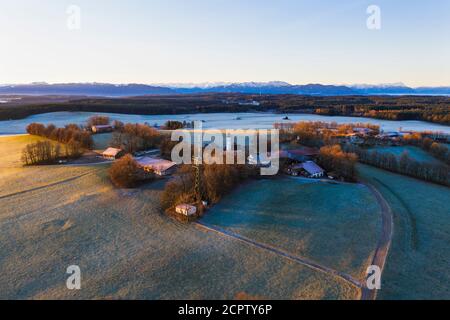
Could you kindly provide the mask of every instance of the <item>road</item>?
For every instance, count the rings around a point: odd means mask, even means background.
[[[380,238],[371,264],[379,267],[382,275],[384,269],[391,244],[392,240],[394,227],[393,220],[393,215],[392,210],[388,203],[377,189],[372,185],[368,183],[364,183],[369,189],[375,197],[381,208],[382,226],[381,236]],[[364,283],[361,295],[361,300],[375,300],[377,295],[377,290],[369,290]]]

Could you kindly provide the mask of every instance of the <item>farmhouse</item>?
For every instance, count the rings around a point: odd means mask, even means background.
[[[114,160],[119,158],[123,156],[124,154],[123,150],[111,147],[107,149],[102,153],[102,157],[109,160]]]
[[[319,178],[324,176],[324,170],[314,162],[312,161],[308,161],[297,165],[294,165],[291,169],[292,173],[297,174],[297,175],[300,173],[310,178]]]
[[[178,213],[187,216],[192,216],[196,214],[197,212],[197,211],[196,207],[188,204],[183,204],[176,206],[175,210],[177,214]]]
[[[113,127],[110,125],[95,125],[94,127],[93,125],[91,129],[93,133],[102,133],[111,132],[113,131]]]
[[[140,158],[136,158],[136,161],[141,168],[145,171],[148,172],[152,172],[158,175],[163,176],[169,175],[173,173],[175,171],[176,167],[176,163],[167,160],[155,158],[147,157],[142,157]]]

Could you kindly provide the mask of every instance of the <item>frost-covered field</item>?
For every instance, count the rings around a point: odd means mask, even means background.
[[[333,184],[299,178],[288,177],[274,180],[262,180],[246,184],[222,200],[201,220],[211,225],[227,229],[263,243],[278,247],[293,254],[307,258],[336,270],[348,273],[362,280],[377,244],[380,232],[380,209],[375,199],[365,186],[357,184]]]
[[[361,175],[375,185],[389,203],[394,213],[394,236],[386,267],[384,271],[382,289],[378,295],[378,299],[450,299],[450,206],[450,188],[395,174],[368,166],[361,165],[359,169]]]
[[[80,112],[55,112],[35,115],[19,120],[0,121],[0,135],[9,134],[17,134],[24,133],[26,127],[29,123],[36,122],[47,124],[52,123],[61,128],[68,123],[85,124],[88,118],[93,115],[100,114],[108,116],[113,120],[119,120],[123,122],[136,123],[144,123],[162,125],[169,120],[188,121],[203,121],[204,128],[209,129],[256,129],[273,128],[273,124],[277,122],[306,121],[312,121],[335,122],[342,124],[349,123],[371,123],[380,125],[383,130],[388,131],[397,131],[400,127],[404,130],[425,131],[437,131],[450,133],[450,127],[421,121],[394,121],[357,117],[331,116],[326,116],[310,114],[287,114],[265,113],[210,113],[190,114],[168,115],[142,115],[103,113]],[[289,116],[289,121],[282,119],[286,116]]]

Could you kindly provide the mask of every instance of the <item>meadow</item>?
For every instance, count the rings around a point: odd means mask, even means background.
[[[358,184],[324,182],[292,177],[285,177],[273,180],[259,180],[245,185],[223,199],[207,213],[202,222],[228,230],[254,240],[280,248],[290,253],[307,258],[334,269],[348,273],[358,279],[362,280],[377,244],[381,226],[380,209],[376,200],[365,186]]]
[[[97,151],[103,151],[110,146],[110,145],[112,138],[113,133],[103,133],[101,134],[96,134],[92,136],[94,144],[93,149]]]
[[[368,166],[359,165],[359,173],[362,178],[369,181],[380,191],[391,206],[394,216],[394,235],[385,270],[383,276],[382,288],[378,295],[378,299],[450,299],[450,252],[449,248],[450,240],[450,189],[445,187],[385,171]]]
[[[20,163],[20,150],[29,142],[40,138],[28,136],[0,138],[1,192],[0,190],[0,299],[231,299],[242,292],[252,296],[277,299],[356,299],[360,296],[357,288],[336,277],[313,270],[271,252],[198,228],[195,224],[187,225],[179,223],[162,214],[158,203],[164,181],[159,181],[135,190],[113,189],[107,177],[108,165],[22,167]],[[66,270],[69,265],[77,265],[81,267],[82,289],[77,291],[68,290],[65,285],[67,277]]]

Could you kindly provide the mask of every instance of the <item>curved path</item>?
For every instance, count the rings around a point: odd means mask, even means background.
[[[319,264],[315,262],[308,259],[302,257],[296,256],[283,250],[264,243],[258,242],[254,240],[250,239],[238,234],[216,227],[211,226],[202,222],[196,222],[195,224],[200,228],[217,233],[224,236],[246,243],[265,250],[269,251],[305,266],[329,275],[335,276],[359,288],[363,288],[363,284],[361,282],[350,275]]]
[[[380,192],[372,185],[366,182],[364,184],[366,185],[375,197],[381,208],[382,225],[382,229],[381,236],[374,254],[371,265],[375,265],[379,267],[382,275],[384,269],[391,244],[393,235],[394,224],[393,223],[393,214],[391,208]],[[365,283],[362,288],[361,300],[376,300],[377,290],[371,290],[366,287]]]

